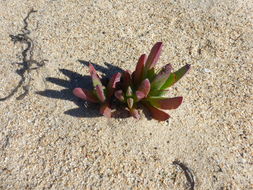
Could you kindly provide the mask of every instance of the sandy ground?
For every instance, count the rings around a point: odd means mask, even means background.
[[[142,189],[158,189],[243,190],[253,189],[253,128],[252,124],[253,106],[253,0],[204,0],[176,1],[128,0],[120,1],[98,0],[94,1],[82,0],[41,0],[35,1],[15,0],[0,0],[0,121],[0,189],[103,189],[107,190]],[[118,118],[107,119],[99,116],[95,106],[80,101],[71,94],[71,88],[81,83],[85,86],[89,81],[86,63],[91,62],[97,65],[101,73],[111,74],[120,68],[133,70],[139,56],[148,52],[156,41],[162,41],[165,46],[158,66],[170,63],[177,69],[187,63],[192,65],[191,71],[169,91],[169,97],[183,95],[185,102],[177,109],[169,112],[172,117],[168,122],[159,122],[143,117],[139,120],[124,117],[124,113]],[[30,14],[25,28],[24,19],[32,8],[38,11]],[[32,46],[25,52],[28,45]]]

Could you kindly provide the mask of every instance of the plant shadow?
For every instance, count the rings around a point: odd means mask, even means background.
[[[90,76],[84,76],[72,71],[65,69],[59,69],[59,71],[69,78],[65,80],[59,78],[49,77],[45,80],[65,88],[62,90],[55,90],[47,89],[43,91],[37,91],[36,94],[49,98],[65,100],[74,102],[78,107],[73,109],[68,110],[64,112],[67,116],[68,115],[75,117],[87,117],[91,118],[96,117],[100,117],[101,115],[99,112],[99,105],[87,102],[76,97],[72,94],[73,89],[78,87],[88,89],[92,89],[92,82]],[[80,64],[87,66],[91,63],[98,72],[102,73],[102,83],[106,83],[113,74],[117,72],[124,72],[121,68],[108,63],[104,63],[106,67],[101,66],[97,64],[82,60],[78,60]],[[129,117],[128,112],[124,110],[122,106],[116,102],[113,103],[114,107],[112,107],[114,110],[115,106],[120,110],[113,113],[111,117],[120,118],[125,118]]]

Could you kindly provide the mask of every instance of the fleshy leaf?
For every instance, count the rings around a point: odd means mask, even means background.
[[[95,89],[96,91],[97,96],[100,101],[100,102],[104,102],[106,98],[103,90],[103,86],[99,85],[97,85]]]
[[[145,69],[146,71],[154,67],[156,64],[160,56],[163,44],[162,46],[162,42],[157,42],[152,48],[147,60],[145,67]]]
[[[170,109],[174,109],[178,108],[181,104],[182,103],[183,97],[166,98],[162,98],[156,97],[157,98],[150,97],[148,100],[152,106],[162,109],[168,110]]]
[[[133,94],[132,90],[130,86],[128,86],[126,93],[127,98],[128,97],[132,97],[133,95]]]
[[[128,90],[127,89],[131,84],[131,72],[128,70],[127,70],[123,72],[122,75],[122,87],[124,90]]]
[[[183,77],[190,68],[190,66],[191,65],[187,64],[175,72],[172,73],[161,88],[161,90],[162,90],[169,88],[171,86]]]
[[[138,119],[140,119],[140,116],[138,110],[134,108],[130,108],[132,109],[129,109],[130,114],[135,118]]]
[[[155,107],[154,107],[147,102],[146,102],[144,103],[143,103],[145,107],[147,107],[151,114],[153,118],[159,121],[164,121],[170,118],[170,115],[163,111],[158,109]]]
[[[138,99],[138,94],[141,95],[140,93],[141,91],[144,95],[144,97],[147,97],[148,93],[149,95],[150,89],[150,83],[148,79],[144,79],[146,80],[143,80],[141,84],[140,85],[140,86],[136,92],[137,97]]]
[[[122,90],[117,90],[117,92],[116,90],[114,94],[117,99],[123,102],[124,100],[124,95]]]
[[[133,106],[134,102],[133,98],[128,98],[127,101],[128,107],[131,109]]]
[[[78,97],[85,100],[95,103],[98,103],[99,101],[95,95],[90,91],[85,89],[80,88],[76,88],[73,90],[73,94]]]
[[[109,104],[105,104],[101,105],[100,109],[100,113],[106,117],[110,118],[111,116],[111,108],[107,105]]]
[[[164,66],[154,79],[151,84],[151,87],[152,91],[155,90],[153,91],[160,89],[164,84],[169,77],[171,73],[172,68],[171,64],[168,64]]]
[[[147,78],[151,81],[153,81],[156,75],[155,73],[155,69],[153,68],[149,70],[148,70],[145,76],[143,77],[146,78]]]
[[[99,76],[98,76],[96,71],[92,64],[90,62],[89,67],[89,69],[92,80],[93,85],[94,89],[97,85],[101,85],[102,86],[101,80],[100,80]]]
[[[144,93],[140,91],[136,91],[136,95],[137,101],[139,101],[144,98],[145,98],[145,94]]]
[[[141,82],[143,76],[143,72],[146,60],[147,60],[147,56],[148,55],[144,54],[142,55],[141,55],[139,59],[134,72],[133,81],[136,86]]]
[[[107,86],[107,98],[110,98],[113,94],[116,87],[116,85],[119,81],[120,83],[121,73],[117,73],[113,75],[109,82]]]

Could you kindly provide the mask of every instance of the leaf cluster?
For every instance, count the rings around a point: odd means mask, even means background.
[[[168,88],[175,84],[180,79],[181,79],[190,68],[189,63],[173,73],[171,64],[167,64],[157,71],[154,69],[160,56],[163,45],[162,42],[157,42],[153,47],[149,55],[145,54],[141,55],[135,69],[132,73],[128,70],[121,73],[114,74],[107,84],[103,85],[100,78],[92,64],[89,64],[89,69],[93,85],[93,90],[89,90],[82,88],[75,88],[73,91],[74,95],[80,98],[91,102],[100,104],[100,113],[107,117],[111,117],[112,110],[111,109],[111,102],[114,97],[121,102],[124,103],[132,116],[136,118],[140,118],[139,111],[138,112],[139,105],[142,105],[148,109],[154,119],[161,121],[167,120],[170,116],[164,110],[176,109],[181,105],[183,98],[180,96],[171,98],[165,97]]]

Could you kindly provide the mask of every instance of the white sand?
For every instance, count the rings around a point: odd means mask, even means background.
[[[24,74],[25,80],[22,87],[9,99],[0,102],[0,189],[116,189],[155,189],[173,189],[178,190],[191,188],[181,167],[172,164],[176,159],[184,164],[194,176],[194,189],[209,190],[246,190],[253,189],[253,128],[252,124],[253,106],[252,90],[253,82],[252,74],[253,70],[253,0],[224,1],[210,0],[174,1],[130,0],[116,1],[100,0],[94,1],[74,0],[70,1],[50,0],[27,1],[21,0],[1,0],[0,5],[0,98],[6,97],[18,83],[21,77],[14,70],[23,67],[13,63],[22,61],[22,49],[26,47],[19,43],[13,44],[9,36],[18,34],[24,26],[23,20],[32,7],[39,12],[30,15],[28,22],[31,33],[29,35],[34,44],[33,59],[39,61],[47,59],[45,66]],[[156,41],[163,41],[164,47],[159,66],[170,63],[177,69],[187,63],[192,64],[192,69],[169,93],[170,97],[182,95],[185,102],[177,109],[169,112],[172,117],[168,122],[158,122],[154,120],[147,120],[144,116],[139,121],[132,118],[110,119],[97,116],[97,111],[93,108],[87,109],[78,107],[74,102],[75,98],[64,85],[70,85],[70,79],[58,69],[64,69],[84,75],[88,75],[88,69],[77,60],[89,61],[106,68],[105,62],[126,69],[134,70],[139,55],[148,52]],[[29,85],[29,94],[21,100],[15,99],[24,92],[25,85]],[[45,96],[35,93],[46,90],[53,90]],[[72,116],[66,113],[79,113],[82,117]],[[109,68],[110,73],[115,72]]]

